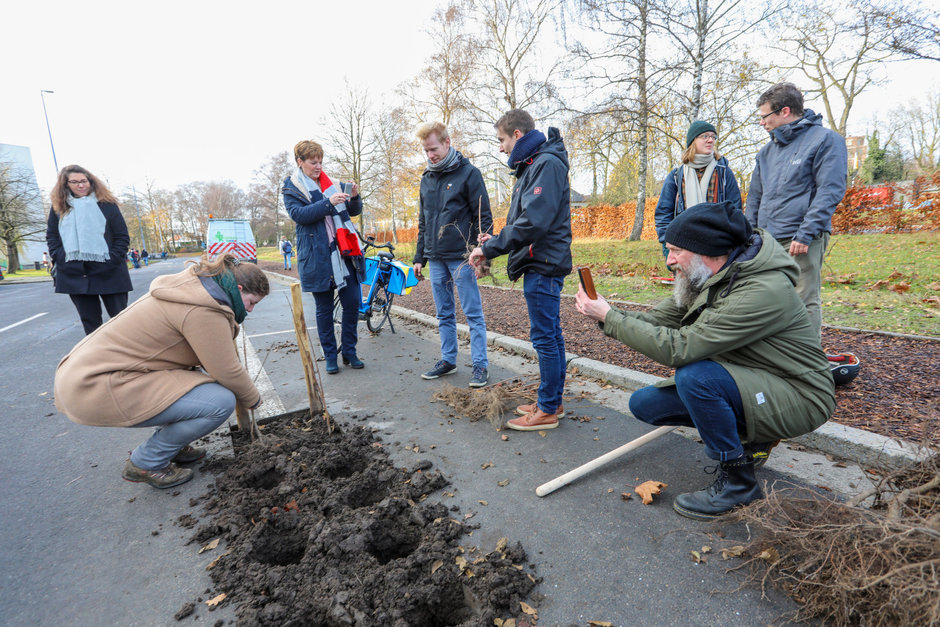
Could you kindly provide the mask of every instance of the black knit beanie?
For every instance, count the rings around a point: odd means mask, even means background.
[[[669,224],[664,237],[666,243],[695,253],[711,257],[717,257],[727,254],[733,249],[746,243],[750,237],[752,230],[742,211],[732,203],[727,201],[723,203],[702,203],[689,208],[681,213]]]
[[[708,122],[696,120],[690,126],[687,132],[687,139],[686,148],[688,148],[698,136],[708,131],[713,131],[717,136],[717,132],[714,126]]]

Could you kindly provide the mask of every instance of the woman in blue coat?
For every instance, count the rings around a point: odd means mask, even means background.
[[[742,207],[740,191],[735,177],[726,158],[716,152],[717,134],[715,127],[708,122],[697,120],[692,123],[687,132],[687,144],[681,158],[682,164],[671,171],[665,180],[655,212],[655,223],[658,238],[663,248],[663,256],[667,255],[664,240],[665,232],[672,220],[687,208],[704,202],[713,203],[732,202],[739,211]]]
[[[129,292],[133,289],[126,262],[129,240],[128,230],[114,196],[102,181],[78,165],[68,165],[61,170],[51,194],[52,206],[48,219],[46,239],[54,270],[55,292],[69,295],[79,314],[86,336],[102,325],[102,301],[109,316],[114,317],[127,307]]]
[[[362,256],[356,231],[350,217],[362,214],[362,204],[357,184],[348,184],[350,193],[345,193],[341,184],[334,184],[322,169],[323,149],[317,142],[304,140],[293,147],[298,170],[284,181],[282,192],[286,209],[297,225],[296,234],[299,273],[302,289],[313,293],[316,306],[317,330],[326,361],[326,372],[331,375],[338,372],[337,356],[341,352],[344,363],[355,369],[363,368],[364,364],[356,355],[358,312],[361,295],[360,283],[364,276]],[[338,350],[333,324],[333,306],[334,290],[338,290],[342,307],[342,344]]]

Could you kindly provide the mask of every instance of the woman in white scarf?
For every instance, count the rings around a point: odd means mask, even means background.
[[[79,314],[86,336],[102,325],[102,301],[111,318],[127,308],[128,294],[133,288],[125,259],[129,244],[128,230],[115,198],[102,181],[78,165],[68,165],[61,170],[52,193],[52,209],[49,213],[46,237],[53,268],[55,292],[68,294]]]
[[[655,212],[655,221],[658,238],[663,246],[663,254],[666,255],[664,239],[666,229],[675,217],[687,208],[703,203],[719,203],[730,200],[740,211],[742,206],[739,186],[726,158],[717,153],[715,149],[718,137],[715,127],[708,122],[697,120],[692,123],[687,131],[686,146],[681,158],[682,164],[672,170],[665,180]]]

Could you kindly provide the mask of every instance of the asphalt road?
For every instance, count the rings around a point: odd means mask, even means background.
[[[714,553],[705,564],[692,563],[690,551],[721,544],[709,525],[677,517],[670,505],[675,494],[704,487],[708,480],[701,445],[672,433],[545,498],[535,496],[535,487],[650,430],[619,410],[584,399],[565,403],[568,414],[590,417],[590,422],[567,421],[547,434],[509,432],[507,441],[487,423],[452,417],[444,405],[430,402],[433,390],[444,384],[465,385],[470,376],[468,349],[462,345],[459,373],[442,381],[426,382],[417,376],[438,359],[436,335],[396,320],[396,334],[386,330],[374,337],[363,329],[358,350],[367,368],[323,377],[329,408],[337,421],[366,424],[375,429],[396,463],[411,465],[418,459],[430,459],[453,483],[438,498],[459,508],[481,526],[464,543],[491,550],[501,536],[522,543],[543,579],[539,625],[586,625],[589,620],[610,621],[616,625],[767,625],[795,607],[782,595],[738,588],[742,580]],[[181,514],[199,515],[198,504],[190,505],[211,478],[198,473],[195,481],[167,492],[120,480],[120,471],[128,452],[147,434],[131,429],[103,429],[74,425],[54,410],[52,388],[55,364],[83,334],[69,297],[53,294],[51,283],[0,286],[0,329],[39,314],[43,315],[0,332],[0,349],[5,367],[0,389],[4,437],[0,442],[0,543],[3,547],[0,598],[5,625],[178,625],[171,617],[186,601],[209,598],[213,591],[203,567],[215,557],[185,543],[190,533],[173,524]],[[249,317],[244,329],[266,373],[262,376],[267,414],[303,408],[307,403],[299,356],[286,348],[294,341],[287,286],[274,283],[272,292]],[[534,369],[524,358],[490,351],[491,382]],[[647,478],[669,483],[666,493],[651,507],[619,497]],[[132,272],[138,298],[155,275],[182,270],[182,260],[171,260]],[[202,604],[196,613],[198,624],[232,616],[230,606],[210,614]],[[304,297],[308,325],[314,322],[312,297]],[[781,475],[765,470],[761,477],[772,481]]]

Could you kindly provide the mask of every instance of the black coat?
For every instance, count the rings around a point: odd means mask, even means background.
[[[548,128],[548,138],[531,158],[519,164],[515,172],[518,181],[514,187],[506,225],[497,236],[484,243],[481,248],[486,258],[492,258],[508,253],[507,272],[510,280],[514,281],[530,270],[546,276],[567,276],[572,270],[569,169],[567,153],[558,129]]]
[[[464,258],[469,250],[477,246],[477,236],[482,228],[483,233],[492,233],[492,218],[488,194],[480,171],[458,152],[458,160],[453,168],[445,172],[425,171],[421,179],[418,235],[413,263],[427,264],[428,259],[443,260],[459,260]]]
[[[98,201],[98,205],[106,220],[104,236],[110,252],[111,259],[106,262],[76,261],[65,262],[65,253],[59,233],[59,215],[50,209],[46,236],[49,253],[55,268],[55,292],[70,294],[111,294],[131,292],[133,288],[126,262],[126,256],[129,246],[129,236],[126,224],[116,204]]]

